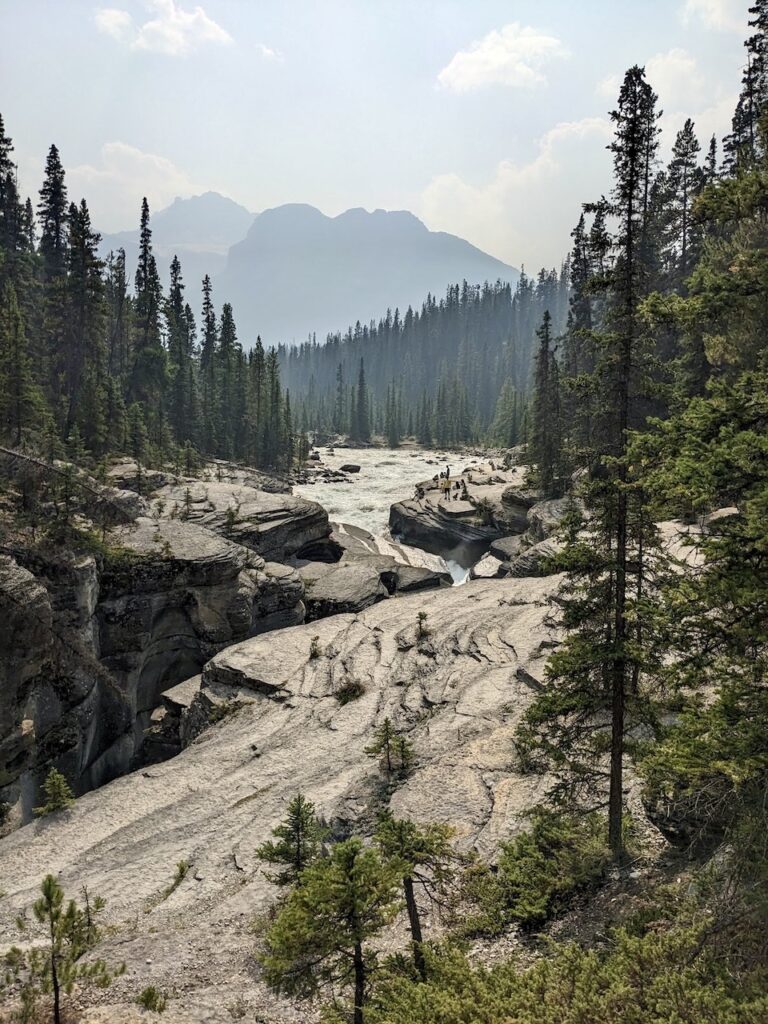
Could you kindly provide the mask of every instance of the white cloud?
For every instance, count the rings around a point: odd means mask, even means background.
[[[659,96],[662,109],[689,109],[699,102],[707,87],[706,79],[699,69],[695,58],[683,49],[676,48],[665,53],[657,54],[646,62],[646,75],[649,82]]]
[[[197,6],[191,11],[185,10],[174,0],[147,0],[146,7],[156,15],[135,28],[130,14],[122,10],[108,8],[96,10],[95,18],[98,30],[119,40],[129,42],[131,49],[155,52],[171,56],[184,56],[192,53],[207,43],[227,44],[233,42],[230,34],[207,15],[201,6]]]
[[[269,47],[262,43],[256,43],[255,48],[258,53],[267,60],[273,60],[278,62],[282,62],[284,58],[282,53]]]
[[[186,197],[205,190],[190,179],[188,175],[167,158],[143,151],[136,147],[119,141],[106,143],[100,150],[100,159],[97,165],[86,164],[77,166],[67,172],[68,191],[73,201],[86,196],[94,222],[99,230],[108,232],[129,228],[138,224],[142,196],[147,196],[151,210],[156,211],[167,205],[177,196]]]
[[[747,4],[741,0],[686,0],[682,12],[683,21],[687,24],[699,19],[708,28],[721,31],[742,33],[746,35],[748,31],[746,10]]]
[[[587,118],[580,121],[557,124],[538,141],[538,153],[529,163],[519,164],[512,160],[501,161],[489,182],[480,186],[469,183],[453,172],[433,178],[421,197],[419,213],[430,228],[456,233],[518,267],[524,260],[531,272],[540,266],[557,266],[570,250],[569,232],[578,219],[583,201],[598,198],[610,185],[610,156],[605,147],[612,134],[610,122],[602,118]]]
[[[649,59],[645,64],[647,80],[659,96],[661,107],[665,109],[683,109],[699,102],[707,84],[704,76],[700,71],[694,57],[682,48],[675,48],[665,53],[659,53]],[[596,87],[597,94],[615,104],[622,84],[622,77],[617,74],[612,74],[601,80]]]
[[[473,42],[467,50],[459,51],[438,75],[438,84],[459,94],[494,84],[525,88],[531,88],[546,82],[542,69],[551,60],[567,56],[568,52],[560,40],[531,27],[512,22],[499,30],[493,30],[480,40]]]
[[[99,31],[118,40],[124,39],[130,34],[133,25],[131,15],[126,11],[108,8],[103,8],[95,11],[95,20]]]

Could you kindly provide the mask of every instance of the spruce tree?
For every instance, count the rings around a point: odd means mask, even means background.
[[[268,841],[259,846],[256,851],[257,858],[268,863],[283,865],[283,869],[276,874],[266,876],[272,881],[281,886],[300,884],[302,873],[321,856],[323,843],[328,831],[320,822],[315,813],[314,804],[299,793],[289,802],[286,819],[271,832],[275,841]]]
[[[398,895],[404,868],[396,861],[384,861],[377,852],[353,838],[333,846],[328,856],[302,872],[302,884],[293,890],[281,907],[266,936],[266,948],[261,960],[267,984],[277,992],[291,996],[311,997],[330,985],[342,991],[352,990],[352,1019],[355,1024],[364,1024],[366,1003],[376,956],[368,944],[396,915],[401,906]]]

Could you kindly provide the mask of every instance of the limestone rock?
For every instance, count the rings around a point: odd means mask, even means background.
[[[132,924],[106,936],[99,952],[109,962],[126,962],[127,972],[96,1000],[111,1011],[101,1020],[131,1020],[137,992],[149,984],[184,997],[171,998],[163,1019],[170,1024],[225,1024],[235,980],[249,1006],[270,1006],[266,1020],[307,1021],[306,1007],[274,1006],[252,967],[252,919],[273,904],[275,893],[252,853],[284,816],[288,801],[300,790],[329,822],[355,824],[368,806],[379,779],[377,764],[363,752],[375,728],[388,716],[415,746],[414,771],[391,797],[392,811],[424,822],[440,820],[456,827],[458,845],[487,855],[524,825],[524,812],[540,800],[547,781],[515,774],[512,735],[535,691],[526,680],[541,680],[549,643],[557,639],[547,623],[548,601],[557,579],[480,581],[435,591],[429,598],[429,655],[416,644],[399,647],[397,638],[413,628],[424,603],[420,594],[380,602],[357,615],[343,614],[245,641],[221,652],[204,668],[201,693],[229,684],[249,690],[252,700],[208,729],[174,759],[128,775],[80,798],[70,813],[18,830],[0,842],[0,871],[6,896],[0,902],[0,947],[16,940],[15,916],[35,900],[41,877],[53,870],[68,894],[76,895],[83,884],[108,898],[105,924]],[[190,860],[194,868],[172,894],[164,896],[179,860]],[[364,687],[360,698],[341,706],[335,693],[351,679]],[[310,657],[312,637],[319,636],[320,657]]]
[[[505,489],[501,496],[501,503],[503,507],[505,521],[509,527],[510,534],[523,533],[529,527],[529,520],[528,516],[529,510],[543,497],[540,493],[525,489],[519,486],[515,485]]]
[[[505,574],[504,569],[505,562],[489,553],[470,569],[470,579],[485,579],[498,578]]]
[[[562,549],[562,545],[550,538],[536,544],[527,549],[504,564],[505,574],[514,577],[540,577],[550,574],[547,568],[547,560],[559,553]]]
[[[325,571],[315,581],[305,576],[306,591],[305,600],[308,621],[343,612],[358,612],[387,597],[389,592],[382,582],[380,569],[376,566],[352,563],[335,566],[324,566]]]
[[[526,538],[522,535],[518,534],[513,536],[504,537],[493,541],[489,550],[489,554],[500,561],[508,561],[522,552],[526,546]]]
[[[539,502],[532,506],[528,511],[529,534],[534,542],[542,541],[556,533],[568,512],[574,509],[582,509],[583,505],[580,501],[569,498],[558,498]]]
[[[191,480],[165,486],[157,493],[166,505],[165,513],[202,526],[258,553],[268,560],[283,561],[310,542],[326,537],[330,531],[327,514],[318,503],[288,494],[272,494],[243,484],[216,480],[208,482]]]

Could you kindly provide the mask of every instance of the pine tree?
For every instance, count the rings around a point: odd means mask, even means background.
[[[371,437],[370,416],[368,392],[365,376],[364,360],[360,359],[356,400],[355,406],[356,424],[354,435],[356,440],[365,443],[369,442]]]
[[[51,768],[45,780],[43,787],[46,798],[46,803],[34,809],[37,816],[45,816],[71,807],[74,803],[74,796],[65,776],[55,769]]]
[[[7,281],[0,297],[0,426],[9,436],[13,444],[20,445],[25,430],[45,427],[43,397],[35,381],[24,325],[13,285]]]
[[[608,757],[608,840],[615,856],[623,850],[623,776],[627,734],[641,722],[652,727],[654,710],[639,686],[644,647],[645,577],[653,550],[653,531],[640,489],[633,488],[627,458],[629,430],[637,419],[638,387],[645,377],[639,304],[647,293],[654,263],[650,200],[658,140],[656,98],[640,67],[627,71],[614,113],[614,185],[610,207],[617,224],[613,262],[595,260],[605,286],[606,324],[600,339],[601,349],[595,377],[595,408],[601,412],[590,459],[591,473],[586,493],[589,541],[579,534],[579,521],[574,513],[564,563],[572,571],[560,602],[568,637],[547,665],[550,685],[534,702],[518,735],[518,748],[523,758],[553,770],[558,780],[552,794],[564,800],[604,799],[604,758]]]
[[[321,856],[328,830],[318,819],[315,813],[314,804],[299,793],[289,802],[286,819],[271,832],[276,841],[268,841],[258,847],[256,853],[257,859],[273,864],[285,865],[282,871],[267,877],[281,887],[301,884],[301,874]]]
[[[364,848],[359,839],[350,839],[332,846],[330,854],[302,872],[302,884],[291,892],[267,933],[266,950],[261,959],[266,983],[277,992],[291,996],[312,997],[323,987],[331,985],[336,989],[353,991],[352,1021],[356,1024],[363,1024],[375,954],[367,945],[395,916],[400,906],[398,896],[403,870],[399,863],[383,860],[375,850]]]
[[[531,433],[528,449],[530,462],[535,466],[535,475],[538,485],[547,497],[557,496],[560,490],[561,439],[559,373],[551,335],[552,316],[546,311],[538,334],[540,345],[536,358],[531,423]]]

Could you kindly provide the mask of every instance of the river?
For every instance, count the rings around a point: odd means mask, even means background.
[[[294,485],[294,493],[318,502],[326,509],[332,522],[345,523],[363,528],[376,536],[389,537],[388,523],[390,506],[395,502],[413,497],[416,484],[432,477],[448,465],[452,475],[458,475],[464,467],[482,462],[481,457],[454,452],[413,449],[339,448],[332,453],[320,446],[322,465],[338,471],[345,463],[360,465],[360,471],[337,483],[319,479],[315,482]],[[456,584],[467,580],[469,570],[451,562],[445,562]]]

